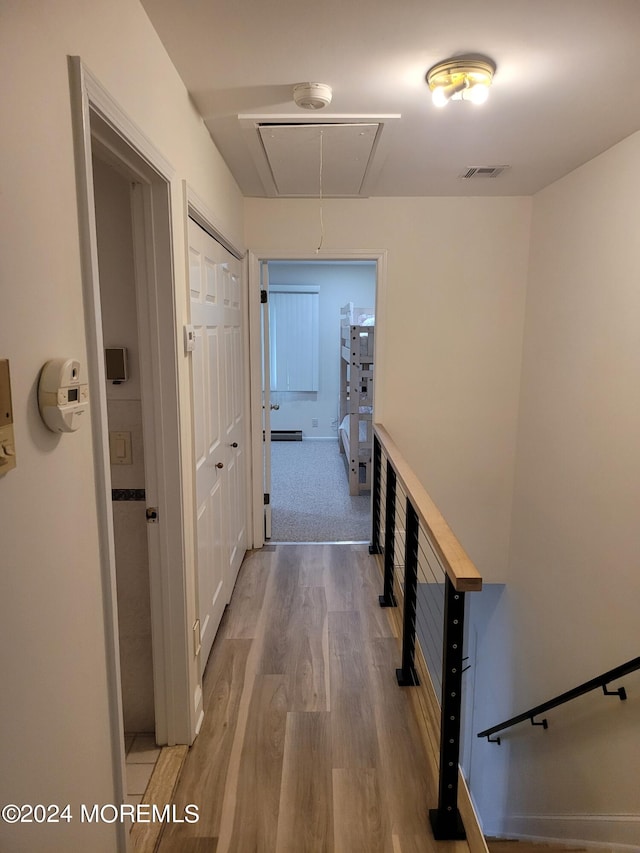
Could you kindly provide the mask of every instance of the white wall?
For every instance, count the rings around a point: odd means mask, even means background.
[[[326,255],[349,250],[388,250],[386,292],[378,295],[377,348],[383,355],[376,367],[376,417],[386,425],[483,574],[494,580],[503,580],[506,574],[515,451],[515,441],[531,205],[529,199],[380,198],[363,200],[325,200],[324,209]],[[318,209],[316,200],[281,200],[245,199],[245,243],[260,256],[261,252],[293,251],[315,253],[318,237]]]
[[[5,0],[0,31],[0,75],[3,81],[0,152],[2,184],[0,356],[10,358],[18,468],[0,480],[2,540],[0,607],[0,668],[3,678],[0,708],[0,753],[5,771],[0,776],[0,802],[71,804],[76,813],[80,802],[107,803],[114,799],[114,773],[109,730],[104,619],[100,572],[91,432],[87,424],[76,434],[58,437],[47,431],[38,417],[35,392],[39,369],[49,357],[73,355],[86,364],[86,356],[67,55],[76,53],[177,170],[172,185],[173,232],[179,327],[184,322],[187,300],[182,181],[186,179],[214,213],[229,239],[242,242],[242,209],[240,195],[145,14],[136,0],[60,0],[56,2]],[[12,826],[0,822],[0,847],[13,852],[75,850],[110,853],[116,848],[116,826],[81,824],[77,818],[70,824]],[[188,374],[186,358],[180,365],[180,383],[187,400]],[[189,406],[184,405],[184,435],[190,435]],[[188,473],[191,449],[186,440],[184,462]],[[190,504],[186,508],[188,534],[191,529]],[[189,538],[187,560],[191,564],[193,543]],[[184,495],[192,495],[188,479]]]
[[[298,394],[294,393],[272,392],[271,401],[280,405],[280,409],[271,413],[271,427],[275,430],[302,429],[305,438],[337,438],[338,401],[340,380],[340,308],[349,301],[360,307],[374,307],[375,301],[376,265],[370,262],[333,263],[329,264],[315,261],[307,262],[269,262],[269,285],[283,284],[314,285],[319,286],[319,389],[317,393]],[[319,422],[316,428],[311,424],[314,418]]]
[[[640,547],[637,512],[640,505],[640,287],[640,245],[638,237],[640,134],[636,134],[545,190],[534,198],[530,275],[527,305],[508,602],[493,618],[510,650],[510,660],[487,660],[482,678],[488,696],[505,680],[511,683],[511,697],[496,719],[480,712],[475,721],[479,728],[499,722],[639,655]],[[505,831],[640,845],[640,801],[638,797],[640,672],[624,678],[629,697],[625,703],[597,692],[549,713],[549,731],[515,728],[509,738],[511,761],[508,769]]]

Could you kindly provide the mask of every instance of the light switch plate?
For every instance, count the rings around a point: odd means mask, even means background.
[[[13,417],[11,395],[11,388],[9,368],[9,361],[5,359],[0,359],[0,477],[16,467],[15,443],[13,429]]]
[[[12,425],[0,427],[0,476],[2,476],[15,468],[16,464],[15,445]]]
[[[114,431],[109,433],[110,457],[111,465],[132,465],[131,432],[123,431]]]

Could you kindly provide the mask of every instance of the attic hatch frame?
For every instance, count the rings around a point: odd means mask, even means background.
[[[327,126],[344,125],[379,125],[376,134],[358,193],[332,194],[323,193],[324,197],[347,198],[367,198],[377,181],[388,152],[394,123],[401,118],[401,114],[306,114],[238,114],[238,121],[267,198],[315,198],[318,194],[283,194],[279,192],[260,134],[261,128],[298,125],[306,127],[321,125]]]

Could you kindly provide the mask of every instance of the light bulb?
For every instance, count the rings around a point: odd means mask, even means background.
[[[438,87],[432,91],[432,99],[434,106],[441,108],[447,104],[449,100],[445,87]]]
[[[482,83],[477,83],[470,87],[464,94],[465,100],[468,100],[475,104],[481,104],[487,101],[489,94],[489,85]]]
[[[469,84],[467,78],[463,76],[457,80],[446,85],[437,87],[433,92],[432,98],[435,105],[442,108],[449,100],[456,99],[456,96],[460,97],[459,93],[463,92],[467,89]]]

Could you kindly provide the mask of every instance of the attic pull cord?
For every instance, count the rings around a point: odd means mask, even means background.
[[[321,128],[320,133],[320,157],[319,180],[319,195],[320,205],[319,209],[320,221],[320,241],[316,251],[317,255],[320,251],[323,245],[324,237],[323,210],[323,131]]]

